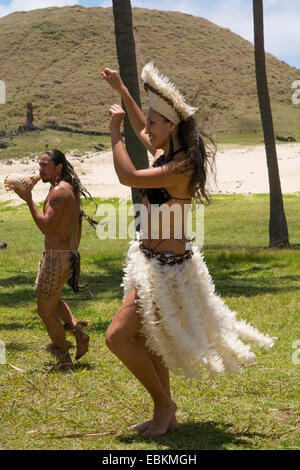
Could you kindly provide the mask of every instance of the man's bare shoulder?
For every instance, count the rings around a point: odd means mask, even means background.
[[[58,185],[53,189],[63,190],[61,191],[65,193],[65,195],[67,195],[73,194],[73,192],[71,184],[63,180],[58,183]]]
[[[48,201],[50,206],[52,207],[57,206],[61,204],[67,203],[69,200],[74,198],[74,195],[70,184],[64,181],[62,181],[56,186],[51,190]]]

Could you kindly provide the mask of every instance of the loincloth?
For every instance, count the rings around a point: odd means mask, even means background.
[[[192,250],[193,254],[190,258],[175,266],[164,264],[154,257],[148,257],[140,250],[138,241],[132,241],[127,256],[127,262],[124,272],[123,282],[124,290],[124,299],[136,288],[138,309],[142,325],[141,333],[146,337],[146,349],[161,357],[166,367],[177,374],[181,374],[189,378],[200,377],[203,365],[208,369],[211,375],[226,372],[241,372],[240,363],[252,363],[255,355],[250,349],[250,345],[242,343],[241,338],[254,341],[258,345],[267,349],[271,348],[274,343],[274,339],[260,332],[244,320],[237,320],[235,312],[230,310],[223,301],[215,292],[214,284],[199,250],[195,245]]]
[[[35,285],[38,297],[50,298],[61,294],[64,284],[68,283],[76,293],[79,289],[78,285],[80,272],[80,256],[77,250],[61,250],[49,249],[44,251],[40,260],[37,276],[35,283]]]

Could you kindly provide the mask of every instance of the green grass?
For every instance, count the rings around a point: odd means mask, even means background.
[[[99,240],[85,223],[81,246],[82,266],[82,283],[89,282],[88,289],[76,296],[66,287],[63,293],[77,318],[92,320],[90,352],[76,365],[74,371],[48,373],[44,370],[51,362],[44,348],[49,341],[45,329],[37,315],[33,287],[38,261],[43,248],[42,237],[31,218],[25,205],[11,206],[7,203],[0,203],[0,235],[8,244],[7,250],[0,250],[0,297],[0,335],[7,348],[7,363],[0,366],[0,449],[177,449],[224,449],[233,450],[256,449],[299,449],[299,365],[292,362],[293,342],[300,339],[299,323],[300,285],[299,271],[300,249],[299,195],[285,195],[284,200],[289,229],[291,248],[281,250],[268,248],[268,196],[217,195],[205,210],[205,243],[203,251],[218,292],[230,307],[261,330],[279,338],[273,350],[267,351],[254,347],[257,357],[255,365],[246,369],[242,375],[221,376],[211,381],[203,370],[203,380],[190,383],[182,378],[172,376],[172,389],[179,411],[180,430],[150,441],[137,434],[128,432],[127,427],[151,416],[152,406],[147,393],[105,346],[104,335],[108,325],[121,303],[122,291],[120,286],[127,241]],[[88,203],[85,207],[87,212],[93,213],[93,206]],[[12,365],[24,371],[15,370]],[[109,200],[116,205],[117,200]]]
[[[211,134],[216,144],[223,144],[233,146],[245,146],[264,145],[264,137],[262,131],[252,132],[240,132],[238,131],[234,133],[218,134]],[[298,144],[300,141],[300,133],[292,133],[292,135],[296,140]],[[286,145],[287,143],[276,140],[276,146],[281,145]],[[283,133],[278,132],[279,136],[288,137],[289,134]]]
[[[46,150],[46,144],[48,149],[58,148],[64,152],[68,152],[75,149],[80,153],[91,151],[97,151],[94,147],[99,145],[100,142],[104,146],[103,150],[108,150],[110,147],[110,136],[99,136],[87,135],[75,133],[64,132],[49,129],[41,131],[28,132],[19,135],[8,141],[11,145],[5,149],[0,149],[0,162],[10,159],[20,159],[24,157],[31,157],[40,156],[42,152]]]
[[[108,110],[110,105],[120,101],[120,97],[100,77],[100,71],[105,67],[118,68],[112,8],[86,8],[77,6],[59,8],[55,7],[11,14],[0,19],[0,79],[7,84],[7,103],[0,106],[0,131],[10,126],[16,128],[26,122],[26,103],[31,102],[34,107],[35,125],[42,126],[54,123],[71,128],[108,131]],[[197,115],[203,119],[209,131],[224,133],[251,132],[262,129],[257,97],[253,45],[228,29],[220,27],[202,18],[177,12],[148,10],[133,7],[133,22],[136,45],[137,65],[139,77],[146,62],[155,59],[155,63],[162,73],[168,74],[172,71],[171,78],[192,105],[199,108]],[[275,129],[279,133],[299,134],[300,120],[300,106],[292,105],[292,83],[299,78],[299,71],[267,53],[266,57],[269,86]],[[144,110],[149,104],[140,79],[141,98]]]
[[[79,153],[85,153],[91,151],[98,151],[94,146],[104,145],[103,150],[111,150],[111,143],[110,136],[98,136],[79,134],[48,129],[44,130],[24,133],[10,139],[2,139],[10,143],[9,147],[5,149],[0,149],[0,162],[12,159],[23,159],[34,158],[41,155],[42,152],[46,150],[46,145],[48,149],[57,148],[64,152],[68,152],[75,149]],[[263,145],[263,136],[261,132],[238,132],[228,134],[217,134],[212,136],[217,145],[244,146]],[[300,134],[293,134],[298,142],[300,141]],[[277,142],[277,145],[285,145],[285,143]]]

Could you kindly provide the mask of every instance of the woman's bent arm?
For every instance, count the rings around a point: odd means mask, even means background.
[[[185,186],[186,182],[182,176],[182,174],[175,173],[175,163],[171,162],[161,167],[154,168],[150,168],[143,170],[136,170],[127,152],[122,139],[120,130],[118,126],[111,125],[111,139],[112,143],[114,167],[119,179],[120,183],[127,186],[147,188],[168,187],[176,186],[176,188]],[[110,108],[110,113],[116,113],[115,116],[119,115],[121,119],[123,111],[122,108],[117,105],[115,105]]]
[[[156,151],[151,147],[149,136],[145,133],[146,123],[146,118],[142,111],[136,103],[121,79],[117,71],[112,70],[106,67],[101,74],[102,76],[113,89],[117,90],[120,94],[125,106],[131,125],[135,133],[144,146],[155,156]]]

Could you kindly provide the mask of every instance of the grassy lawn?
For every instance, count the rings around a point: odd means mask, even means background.
[[[48,129],[44,130],[24,133],[17,136],[12,139],[3,139],[11,144],[5,149],[0,149],[0,162],[10,159],[21,159],[25,157],[31,157],[40,156],[46,149],[46,145],[48,150],[55,148],[59,149],[64,152],[68,152],[74,149],[82,153],[90,151],[96,152],[95,146],[104,145],[103,150],[110,150],[110,136],[97,136],[57,131],[57,130]]]
[[[43,247],[42,236],[33,222],[25,205],[11,206],[7,203],[0,203],[0,238],[8,242],[8,247],[0,252],[0,339],[6,343],[6,364],[0,365],[0,449],[116,449],[121,450],[156,449],[299,449],[299,366],[292,361],[293,343],[300,339],[299,321],[300,311],[300,238],[299,195],[285,195],[284,200],[289,229],[291,248],[281,250],[268,248],[268,220],[269,204],[267,195],[217,195],[205,210],[205,242],[203,251],[218,292],[231,308],[262,331],[279,338],[273,350],[267,351],[252,347],[257,354],[257,361],[240,375],[221,376],[211,381],[203,369],[203,380],[190,383],[182,378],[171,376],[173,395],[178,407],[179,430],[151,440],[127,430],[128,426],[149,418],[152,411],[151,400],[140,385],[106,347],[104,337],[108,325],[121,303],[122,295],[121,282],[124,257],[128,244],[127,240],[99,240],[89,226],[85,223],[81,247],[82,267],[82,283],[88,282],[88,288],[76,296],[66,287],[63,292],[77,319],[92,320],[90,352],[76,364],[74,371],[48,373],[45,369],[52,361],[44,349],[49,340],[45,329],[36,313],[36,303],[33,287],[37,266]],[[95,207],[89,203],[85,205],[86,211],[92,213]]]
[[[95,146],[99,148],[99,143],[104,151],[111,150],[111,141],[110,136],[97,136],[66,132],[50,129],[23,133],[11,139],[6,138],[2,139],[10,144],[6,149],[0,149],[0,163],[12,159],[20,159],[24,162],[30,158],[34,158],[38,157],[47,149],[57,148],[66,153],[76,149],[78,153],[94,152],[98,151]],[[237,132],[230,134],[224,134],[220,133],[212,136],[217,146],[222,145],[233,147],[240,146],[244,146],[263,145],[264,138],[262,132]],[[293,133],[298,143],[300,140],[300,135]],[[277,145],[285,145],[285,142],[277,142]]]

